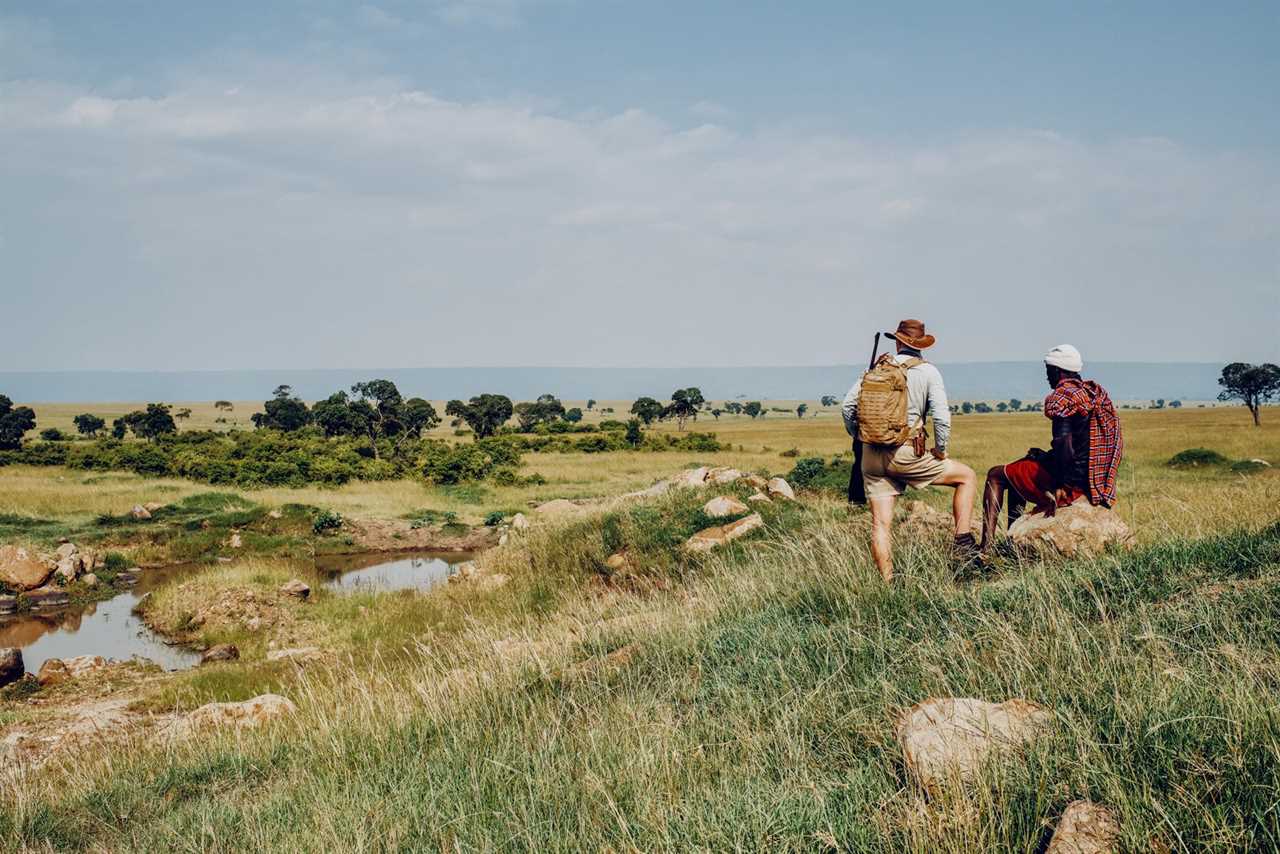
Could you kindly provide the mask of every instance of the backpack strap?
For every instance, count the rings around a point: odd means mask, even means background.
[[[928,363],[923,358],[913,357],[899,364],[904,370],[908,370],[914,367]]]

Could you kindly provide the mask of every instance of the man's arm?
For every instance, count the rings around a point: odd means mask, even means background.
[[[857,423],[857,401],[861,386],[862,379],[860,375],[848,392],[842,404],[842,415],[846,430],[850,436],[856,439],[858,430]]]
[[[951,423],[949,403],[941,375],[935,368],[930,374],[928,389],[928,413],[933,419],[935,439],[934,446],[940,452],[945,453],[949,442]]]
[[[1052,443],[1049,456],[1049,466],[1052,472],[1056,484],[1060,485],[1066,483],[1067,477],[1073,464],[1074,452],[1070,419],[1063,417],[1053,417],[1052,422]]]

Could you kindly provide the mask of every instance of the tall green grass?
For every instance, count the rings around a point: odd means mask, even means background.
[[[78,757],[16,787],[0,808],[0,847],[63,850],[287,851],[504,850],[1038,851],[1067,802],[1083,796],[1112,806],[1120,816],[1126,850],[1255,851],[1280,849],[1280,641],[1280,526],[1160,545],[1095,561],[1029,567],[975,583],[956,583],[944,558],[945,537],[900,545],[897,584],[882,585],[865,555],[865,518],[828,506],[778,514],[765,538],[683,566],[675,586],[633,594],[611,588],[594,563],[620,544],[658,555],[662,541],[632,509],[534,530],[486,560],[513,580],[494,594],[456,594],[451,621],[418,626],[410,654],[364,660],[302,675],[281,688],[301,705],[297,718],[267,731],[116,751],[103,758]],[[892,731],[899,710],[938,695],[1030,699],[1054,711],[1053,732],[1018,758],[988,769],[971,789],[927,800],[906,780]],[[676,496],[652,511],[672,524],[695,521],[693,499]],[[612,666],[578,667],[624,646],[634,654]]]

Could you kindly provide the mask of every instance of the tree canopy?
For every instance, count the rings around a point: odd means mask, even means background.
[[[36,424],[35,413],[30,407],[24,406],[14,407],[10,398],[0,394],[0,449],[18,449],[21,445],[22,439],[25,433],[35,428]]]
[[[312,414],[305,403],[298,397],[293,395],[291,385],[280,385],[274,390],[272,399],[264,401],[264,412],[252,414],[251,419],[255,427],[275,429],[285,432],[292,432],[308,425],[312,419]]]
[[[547,424],[562,418],[565,414],[565,409],[560,400],[551,394],[543,394],[532,402],[522,402],[515,407],[515,414],[519,422],[521,431],[530,432],[540,424]]]
[[[664,407],[660,417],[664,418],[676,418],[679,430],[683,430],[687,420],[691,418],[696,421],[699,407],[706,402],[699,388],[693,387],[678,389],[672,392],[671,403]]]
[[[73,422],[77,430],[81,435],[94,436],[99,432],[105,429],[106,423],[104,419],[98,416],[86,413],[75,416]]]
[[[742,412],[750,417],[754,419],[763,414],[764,410],[762,404],[757,401],[751,401],[742,405]]]
[[[636,416],[646,425],[651,424],[654,419],[659,418],[662,414],[664,409],[663,405],[653,398],[649,397],[641,397],[634,402],[629,412]]]
[[[1270,363],[1255,365],[1237,362],[1229,364],[1223,368],[1218,382],[1224,388],[1217,398],[1222,401],[1237,399],[1241,400],[1251,413],[1255,426],[1260,426],[1260,407],[1269,400],[1280,396],[1280,366]]]
[[[482,394],[471,398],[467,404],[459,400],[449,400],[445,410],[446,415],[459,418],[469,425],[476,440],[493,436],[502,425],[511,418],[514,411],[512,401],[504,395],[492,394]]]

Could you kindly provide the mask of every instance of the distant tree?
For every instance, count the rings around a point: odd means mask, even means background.
[[[234,407],[231,401],[223,400],[218,400],[213,403],[215,409],[226,411],[232,411]]]
[[[50,427],[41,431],[39,435],[43,440],[52,442],[57,441],[62,441],[65,437],[61,430],[55,427]]]
[[[583,410],[577,407],[573,407],[566,411],[563,416],[564,420],[573,423],[577,423],[581,421],[583,417]]]
[[[93,414],[85,413],[74,417],[73,422],[78,432],[82,435],[93,437],[105,428],[106,424],[104,419]]]
[[[25,433],[35,428],[36,424],[35,413],[30,407],[24,406],[14,407],[10,398],[0,394],[0,449],[17,449],[21,447],[22,438]]]
[[[470,399],[468,404],[458,400],[453,400],[448,403],[445,411],[447,415],[456,416],[467,423],[477,440],[493,436],[502,425],[511,418],[514,411],[512,401],[504,395],[492,394],[482,394]]]
[[[799,419],[803,419],[805,413],[808,409],[807,404],[801,402],[796,409],[796,414]]]
[[[972,403],[968,401],[964,401],[961,405],[961,412],[964,414],[968,414],[972,413],[973,409]]]
[[[1184,405],[1181,400],[1175,400],[1171,400],[1168,404],[1170,408],[1180,408]]]
[[[1002,413],[1008,411],[1009,407],[1008,403],[1002,401],[997,403],[997,410]]]
[[[1015,398],[1011,398],[1008,402],[1008,407],[1009,411],[1016,412],[1020,411],[1022,408],[1022,400]]]
[[[111,433],[112,437],[118,440],[122,440],[127,436],[128,425],[125,417],[119,417],[113,420]]]
[[[987,402],[978,402],[974,407],[975,412],[984,414],[992,412],[992,408]]]
[[[1251,413],[1255,426],[1260,426],[1260,408],[1263,404],[1280,395],[1280,366],[1270,363],[1255,365],[1244,363],[1231,363],[1223,368],[1218,382],[1224,389],[1218,396],[1219,401],[1241,400]]]
[[[182,420],[184,421],[190,418],[192,414],[192,410],[189,408],[182,408],[173,413],[173,415],[176,420]]]
[[[735,415],[742,414],[743,410],[743,406],[741,403],[734,401],[726,401],[723,406],[724,410],[731,414]]]
[[[275,429],[284,432],[296,431],[308,425],[312,419],[312,414],[305,403],[298,397],[293,395],[291,385],[280,385],[274,390],[272,399],[264,401],[264,412],[252,414],[251,420],[257,429]],[[186,410],[189,416],[190,410]]]
[[[597,401],[593,399],[588,399],[586,406],[586,410],[590,411],[596,406]]]
[[[763,414],[764,410],[762,404],[757,401],[751,401],[742,405],[742,412],[750,417],[754,419]]]
[[[339,391],[322,401],[318,401],[311,409],[311,418],[314,423],[320,426],[327,437],[360,435],[363,431],[363,423],[351,409],[351,400],[345,391]]]
[[[701,392],[696,386],[684,389],[676,389],[671,396],[671,403],[664,408],[661,417],[666,418],[676,418],[679,430],[683,430],[687,420],[691,418],[696,421],[699,407],[705,402]]]
[[[402,428],[398,434],[402,442],[404,437],[421,438],[423,432],[433,429],[440,423],[440,417],[432,404],[424,399],[415,397],[405,401],[398,417],[399,422]],[[396,442],[397,450],[400,442]]]
[[[625,441],[633,447],[639,447],[643,440],[643,434],[640,419],[636,418],[628,419],[625,435]]]
[[[837,397],[830,395],[822,395],[820,402],[823,407],[828,407],[836,405],[839,402]]]
[[[661,416],[664,408],[662,404],[650,397],[641,397],[633,403],[630,413],[636,416],[646,425],[651,424],[653,420]]]
[[[562,418],[565,413],[565,408],[559,399],[550,394],[542,394],[536,401],[519,403],[515,408],[515,413],[522,430],[526,432],[532,431],[537,425],[549,423]]]
[[[369,437],[375,459],[380,459],[378,444],[378,438],[393,438],[405,432],[405,426],[403,422],[405,402],[394,382],[384,379],[375,379],[354,384],[351,388],[352,399],[349,405],[350,410],[363,428],[362,432]]]
[[[723,414],[723,410],[719,408],[713,408],[711,411],[713,418],[718,421],[719,417]]]
[[[1165,406],[1165,400],[1161,398],[1151,401],[1151,408],[1156,409],[1163,409]]]
[[[149,403],[145,410],[139,410],[127,414],[121,419],[126,427],[138,437],[150,441],[156,441],[161,435],[177,433],[177,426],[172,416],[170,405],[158,403]],[[117,438],[123,438],[122,432]],[[113,428],[113,436],[117,432]]]

